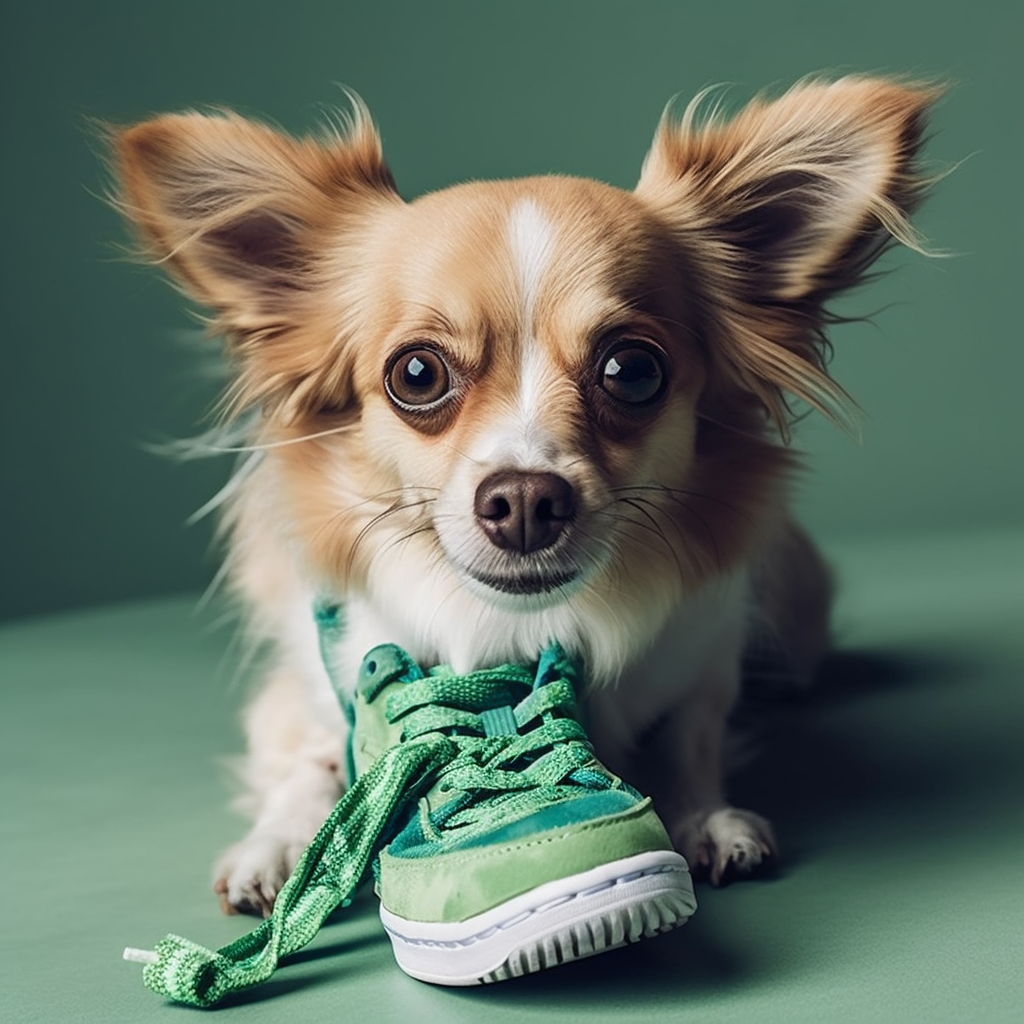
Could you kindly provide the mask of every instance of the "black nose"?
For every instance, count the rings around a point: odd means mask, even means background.
[[[574,492],[570,483],[558,474],[515,471],[502,471],[489,476],[480,483],[475,495],[474,510],[480,527],[495,546],[525,554],[545,548],[554,543],[575,511]]]

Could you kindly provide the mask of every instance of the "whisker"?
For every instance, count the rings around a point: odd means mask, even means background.
[[[678,534],[681,542],[685,543],[688,538],[686,533],[674,517],[670,516],[666,510],[650,499],[639,497],[634,497],[630,499],[621,499],[628,502],[628,503],[645,506],[666,517]],[[682,502],[676,499],[678,504],[683,504]]]
[[[408,541],[419,534],[433,532],[434,528],[432,524],[425,524],[409,531],[391,540],[380,550],[379,555],[383,555],[399,545]]]
[[[207,445],[202,448],[204,453],[213,455],[218,454],[251,453],[264,452],[307,442],[329,436],[337,435],[353,429],[353,424],[345,424],[340,426],[317,432],[283,440],[245,445],[229,446]]]
[[[675,546],[671,543],[658,522],[637,500],[625,498],[619,498],[618,502],[633,508],[649,521],[644,523],[630,516],[619,514],[617,517],[619,521],[628,523],[636,528],[652,534],[658,538],[671,554],[681,581],[685,581],[686,577]],[[615,517],[615,513],[610,514]]]
[[[606,510],[600,510],[597,514],[602,515],[616,523],[623,523],[636,528],[655,535],[664,542],[664,537],[662,532],[647,524],[639,521],[633,517],[620,512],[613,512]]]
[[[745,511],[733,504],[709,494],[702,492],[660,484],[647,484],[645,485],[632,485],[609,489],[611,493],[616,494],[637,491],[654,491],[665,495],[673,500],[686,505],[677,495],[682,495],[718,505],[739,517],[752,526],[754,522]]]
[[[483,466],[485,463],[481,460],[475,458],[455,445],[448,441],[441,441],[441,444],[462,458],[476,466]]]
[[[670,489],[664,490],[680,507],[697,521],[703,529],[711,548],[715,567],[720,570],[722,563],[720,551],[716,535],[705,518],[688,503],[672,493]],[[629,500],[646,503],[657,509],[657,505],[645,499],[638,497],[634,499],[618,499],[622,500]],[[691,493],[679,490],[678,494]],[[743,515],[737,510],[733,509],[739,515]]]
[[[571,469],[580,463],[588,460],[588,456],[584,455],[581,455],[569,461],[563,469],[567,470]]]
[[[616,498],[616,504],[627,504],[643,514],[648,520],[656,525],[657,529],[630,516],[615,512],[609,509],[603,510],[603,514],[618,521],[629,523],[633,527],[658,534],[660,540],[672,550],[676,564],[684,581],[688,578],[684,573],[679,558],[679,552],[669,541],[660,525],[656,523],[652,515],[641,506],[646,505],[655,512],[668,516],[684,544],[684,552],[692,572],[702,573],[699,560],[685,543],[686,535],[680,525],[669,514],[667,510],[644,498],[637,497],[632,499],[624,498]],[[712,549],[716,567],[721,565],[721,561],[716,538],[706,521],[694,510],[683,502],[677,499],[682,508],[697,519],[706,532]]]
[[[402,503],[396,502],[386,509],[374,516],[365,524],[361,527],[352,544],[346,562],[346,576],[350,573],[359,547],[369,533],[377,526],[393,515],[414,508],[426,506],[436,500],[436,498],[425,498],[417,501]]]
[[[332,514],[328,522],[332,522],[340,517],[350,514],[367,505],[378,503],[393,495],[400,495],[410,491],[416,492],[425,491],[436,491],[440,493],[440,488],[426,487],[414,485],[405,485],[378,492],[374,495],[348,505]],[[427,498],[422,501],[431,501],[437,499]]]
[[[766,431],[767,435],[743,429],[737,425],[720,420],[710,416],[703,412],[699,411],[696,414],[696,418],[729,431],[745,439],[762,443],[766,443],[771,435],[771,431]]]

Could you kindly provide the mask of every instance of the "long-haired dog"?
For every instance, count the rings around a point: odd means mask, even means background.
[[[168,115],[113,133],[119,207],[136,227],[147,253],[214,315],[236,373],[227,399],[231,414],[250,413],[252,458],[235,477],[227,509],[230,579],[247,606],[249,627],[271,649],[268,678],[245,712],[249,749],[244,775],[254,827],[219,863],[216,887],[226,908],[266,913],[293,864],[340,794],[345,725],[320,660],[312,607],[316,594],[344,601],[344,655],[352,680],[364,652],[383,641],[401,644],[422,664],[450,663],[458,672],[505,661],[530,661],[553,638],[583,659],[590,686],[584,703],[592,740],[605,764],[651,793],[681,853],[713,882],[754,873],[775,854],[769,822],[727,804],[720,771],[723,734],[752,645],[767,648],[795,682],[809,679],[828,643],[829,580],[815,549],[787,515],[787,484],[796,462],[786,446],[792,397],[840,419],[847,396],[826,372],[825,302],[857,281],[891,240],[914,243],[907,217],[926,186],[916,166],[925,113],[938,90],[880,78],[805,81],[774,100],[758,98],[729,120],[695,100],[681,118],[663,118],[634,192],[558,175],[461,185],[406,203],[397,192],[374,127],[358,100],[346,131],[298,140],[229,113]]]

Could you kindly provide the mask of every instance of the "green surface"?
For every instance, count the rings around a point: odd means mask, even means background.
[[[1024,1001],[1024,799],[1024,630],[1024,534],[1006,532],[846,544],[833,549],[844,585],[837,623],[844,649],[809,702],[761,711],[760,752],[737,778],[735,795],[773,816],[788,854],[778,880],[698,892],[699,910],[686,928],[662,938],[515,982],[473,991],[438,990],[406,978],[394,965],[371,898],[365,895],[262,991],[217,1013],[245,1021],[499,1022],[533,1020],[585,1021],[1018,1022]],[[2,835],[0,839],[0,1019],[91,1024],[183,1020],[189,1011],[167,1005],[142,988],[139,966],[119,961],[123,945],[146,946],[171,929],[214,946],[246,931],[247,921],[221,917],[209,888],[208,862],[242,827],[224,812],[225,787],[216,770],[221,755],[240,746],[233,715],[242,696],[225,632],[209,632],[186,599],[170,599],[12,624],[0,630]]]
[[[802,503],[815,531],[836,534],[1019,523],[1024,519],[1024,458],[1015,413],[1024,366],[1018,311],[1021,225],[1019,72],[1024,6],[1005,0],[859,0],[855,4],[796,0],[695,3],[682,0],[519,0],[515,3],[322,0],[219,0],[44,2],[9,0],[0,16],[0,67],[6,100],[4,331],[0,425],[4,438],[4,499],[0,504],[0,579],[0,616],[24,615],[92,602],[200,588],[217,563],[204,556],[210,525],[185,530],[184,519],[210,497],[228,469],[225,460],[173,466],[143,450],[142,443],[192,434],[215,392],[197,323],[156,273],[118,260],[123,227],[97,196],[104,184],[84,119],[134,120],[155,111],[227,103],[301,132],[317,126],[324,106],[341,104],[340,81],[361,92],[380,122],[399,186],[407,197],[470,178],[566,171],[632,187],[664,102],[718,82],[731,83],[734,102],[821,69],[904,72],[952,78],[955,87],[937,111],[930,151],[939,168],[964,161],[921,214],[921,225],[934,244],[959,255],[933,262],[906,252],[888,262],[899,271],[842,306],[845,313],[879,313],[872,324],[850,324],[836,330],[836,373],[867,410],[862,448],[816,421],[799,434],[798,443],[818,454]]]

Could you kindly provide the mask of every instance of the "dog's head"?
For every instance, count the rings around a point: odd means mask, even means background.
[[[462,185],[406,203],[397,194],[370,119],[359,107],[344,136],[298,141],[232,115],[163,117],[115,134],[121,208],[137,225],[150,253],[216,316],[238,370],[231,402],[259,410],[258,441],[265,446],[262,514],[282,525],[316,583],[376,603],[414,649],[459,662],[531,655],[553,635],[611,667],[661,625],[673,604],[715,574],[729,571],[776,517],[788,456],[776,439],[785,433],[788,394],[836,416],[845,396],[824,371],[823,302],[855,282],[891,237],[910,238],[906,217],[922,189],[913,162],[932,90],[872,78],[803,83],[773,102],[757,100],[728,122],[694,113],[663,120],[633,193],[585,180],[554,177]]]

